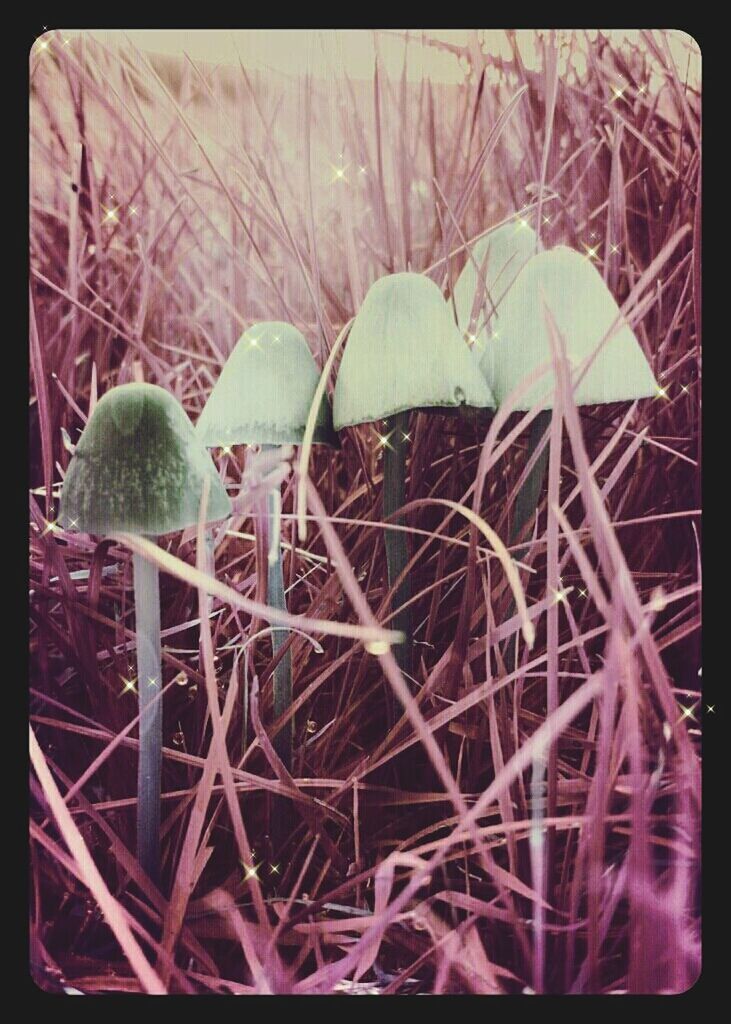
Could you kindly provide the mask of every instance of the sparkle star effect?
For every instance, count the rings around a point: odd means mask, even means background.
[[[280,874],[280,865],[278,864],[270,864],[270,874],[276,874],[276,875]]]
[[[554,603],[565,602],[570,591],[562,587],[558,590],[551,588],[553,592],[554,596]]]
[[[658,386],[656,394],[656,398],[661,398],[669,400],[669,396],[668,393],[667,388],[662,386]]]
[[[258,871],[259,865],[254,864],[250,866],[244,863],[243,865],[245,873],[244,876],[244,882],[249,881],[253,878],[258,880]]]
[[[682,712],[679,720],[677,721],[681,722],[688,718],[694,721],[698,721],[697,720],[694,713],[697,706],[697,702],[690,707],[686,707],[680,704],[681,712]]]
[[[620,252],[620,246],[614,243],[610,243],[610,253],[612,254],[616,254]]]
[[[60,531],[61,529],[58,524],[55,520],[51,520],[51,521],[44,519],[45,527],[42,532],[40,536],[44,536],[49,533],[55,533]]]
[[[584,243],[584,247],[588,258],[592,260],[596,260],[598,256],[598,246],[589,246]]]
[[[706,708],[707,713],[715,713],[715,705],[707,705]]]
[[[114,224],[119,223],[119,217],[117,216],[117,212],[120,206],[109,208],[102,206],[102,210],[104,211],[104,216],[102,220],[102,224],[110,223]]]
[[[378,431],[375,431],[377,439],[377,448],[387,448],[390,450],[394,450],[390,442],[390,439],[394,431],[391,431],[385,435],[380,434]]]
[[[136,693],[136,680],[133,678],[128,678],[121,677],[123,684],[123,688],[119,696],[121,696],[129,692]]]
[[[332,182],[343,181],[347,184],[348,180],[346,176],[346,171],[350,165],[348,163],[344,166],[337,166],[331,163],[330,165],[333,171]]]
[[[157,687],[158,683],[157,679],[152,677],[148,677],[148,688],[151,687]]]

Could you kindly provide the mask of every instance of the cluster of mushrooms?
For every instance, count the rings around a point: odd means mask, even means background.
[[[473,249],[448,303],[434,282],[418,273],[399,273],[380,278],[369,290],[353,322],[337,376],[332,409],[323,391],[312,443],[338,447],[338,430],[385,420],[382,499],[384,520],[398,524],[398,511],[404,503],[410,414],[414,410],[445,414],[465,408],[494,410],[551,355],[546,308],[560,331],[571,367],[589,366],[575,384],[574,398],[579,406],[656,396],[659,388],[638,341],[590,259],[564,246],[541,252],[536,234],[522,222],[511,221],[486,235]],[[207,449],[245,444],[268,448],[301,444],[321,376],[303,334],[290,324],[266,321],[249,327],[233,349],[194,428],[177,399],[160,387],[136,382],[112,388],[97,404],[77,444],[62,486],[60,525],[98,536],[122,532],[154,538],[197,524],[204,487],[208,487],[207,522],[213,523],[230,517],[232,505]],[[153,881],[159,878],[160,791],[162,754],[161,648],[158,568],[140,554],[133,557],[140,720],[136,851],[141,867]],[[411,636],[405,531],[385,530],[388,586],[401,578],[393,595],[394,625],[406,638],[395,650],[403,673],[411,674]],[[516,504],[512,533],[516,537],[535,511],[546,465],[539,459]],[[288,649],[273,673],[273,702],[276,719],[286,713],[292,703],[292,667]],[[267,604],[286,611],[279,537],[275,531],[268,562]],[[552,409],[552,389],[545,379],[524,392],[513,408],[525,411],[541,404],[537,437],[541,437]],[[275,748],[288,771],[292,765],[292,720],[276,737]],[[278,523],[279,490],[268,495],[269,523]],[[287,631],[272,630],[273,655],[286,643]]]

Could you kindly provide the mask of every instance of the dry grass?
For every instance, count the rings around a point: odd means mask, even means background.
[[[32,791],[30,912],[32,976],[47,991],[210,993],[679,992],[700,973],[698,876],[700,688],[699,442],[700,98],[657,31],[625,41],[578,32],[564,38],[574,70],[552,57],[550,38],[534,37],[539,59],[532,71],[508,42],[498,58],[469,44],[470,77],[460,86],[385,77],[351,83],[339,68],[327,82],[146,57],[123,41],[114,53],[85,35],[65,45],[63,33],[49,33],[31,53],[31,665]],[[236,338],[256,319],[289,319],[303,330],[321,367],[371,282],[394,269],[428,270],[449,295],[469,243],[516,210],[538,227],[544,242],[591,250],[618,302],[626,302],[664,396],[632,405],[577,409],[564,385],[550,438],[552,467],[521,577],[538,639],[526,649],[505,571],[463,509],[472,509],[504,540],[526,460],[527,415],[498,416],[487,434],[468,420],[414,416],[408,515],[418,676],[407,689],[391,654],[369,655],[360,640],[309,625],[292,636],[296,725],[294,782],[271,768],[271,644],[248,604],[260,595],[254,514],[266,466],[244,450],[215,456],[239,504],[217,548],[216,577],[243,600],[219,593],[201,630],[195,530],[163,539],[162,614],[166,690],[162,892],[155,891],[134,862],[136,699],[123,688],[134,662],[130,543],[63,533],[53,525],[60,480],[96,395],[137,376],[171,389],[194,420]],[[388,627],[390,616],[380,511],[380,460],[374,431],[345,431],[340,453],[313,452],[304,474],[281,468],[289,610],[310,620]],[[292,795],[299,825],[275,860],[267,841],[272,793]],[[405,718],[384,736],[386,689],[390,684],[406,701]],[[309,516],[306,541],[299,540],[295,520],[297,488],[304,489]]]

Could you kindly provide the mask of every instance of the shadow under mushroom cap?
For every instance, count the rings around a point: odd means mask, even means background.
[[[470,350],[460,335],[449,308],[437,286],[425,276],[412,273],[402,273],[383,277],[370,288],[350,331],[336,382],[333,415],[335,428],[339,430],[347,426],[379,420],[407,410],[467,405],[482,408],[494,408],[494,400]]]
[[[198,522],[204,480],[210,481],[207,516],[209,522],[230,516],[231,505],[210,456],[197,437],[184,410],[172,395],[156,385],[135,383],[112,388],[98,403],[77,445],[63,484],[60,521],[65,528],[102,535],[117,531],[139,534],[158,535],[176,531]]]

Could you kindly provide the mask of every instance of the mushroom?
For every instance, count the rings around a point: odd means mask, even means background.
[[[132,383],[112,388],[97,404],[78,442],[62,486],[60,522],[63,527],[101,536],[121,532],[152,537],[177,531],[198,522],[204,483],[210,481],[207,516],[211,521],[230,515],[230,503],[207,452],[197,439],[189,419],[174,397],[157,385]],[[159,697],[162,684],[158,566],[135,553],[133,563],[137,648],[137,681],[140,713],[139,734],[137,829],[137,856],[143,870],[156,883],[159,879],[160,790],[162,755],[162,703]]]
[[[494,408],[494,399],[468,346],[464,343],[438,286],[421,274],[406,272],[383,277],[371,286],[353,323],[336,380],[333,415],[335,429],[386,419],[385,433],[378,437],[378,446],[383,448],[383,517],[400,526],[403,520],[394,516],[405,502],[406,457],[409,441],[409,413],[413,410],[448,412],[463,407]],[[408,579],[404,579],[393,596],[394,607],[399,608],[394,624],[407,638],[396,650],[396,660],[404,673],[412,674],[410,610],[403,607],[411,597]],[[385,540],[389,587],[401,575],[409,559],[404,531],[386,529]]]
[[[301,443],[320,374],[304,337],[293,325],[282,322],[263,322],[252,325],[240,338],[226,362],[196,425],[197,437],[208,447],[253,444],[261,445],[262,450],[271,450],[283,445]],[[277,488],[268,495],[268,510],[272,531],[268,561],[267,602],[272,607],[286,612],[279,533],[280,493]],[[273,684],[274,715],[277,719],[290,708],[292,701],[291,657],[288,650],[275,668]],[[337,436],[333,430],[329,403],[325,397],[319,407],[313,442],[338,447]],[[288,771],[292,768],[293,725],[293,721],[275,737],[274,747]],[[287,639],[287,630],[275,626],[272,630],[272,648],[274,657]],[[274,821],[283,816],[275,810]]]
[[[534,254],[538,245],[537,235],[525,220],[510,221],[491,231],[474,245],[470,256],[455,284],[453,294],[458,324],[462,332],[475,347],[475,352],[481,352],[486,343],[494,310],[499,308],[501,302],[523,267]]]
[[[618,305],[590,259],[564,245],[533,256],[526,264],[505,296],[495,317],[496,326],[479,357],[480,365],[499,405],[532,371],[551,358],[551,346],[543,305],[544,301],[565,341],[567,358],[575,370],[599,349],[573,391],[577,405],[600,404],[656,396],[660,389],[632,328],[621,319]],[[515,541],[535,510],[548,457],[547,445],[518,496],[510,540]],[[535,419],[529,442],[529,456],[534,451],[549,426],[554,389],[546,396],[547,383],[544,378],[523,394],[515,408],[526,412],[542,401],[542,411]],[[598,348],[616,321],[620,324],[609,338]]]

